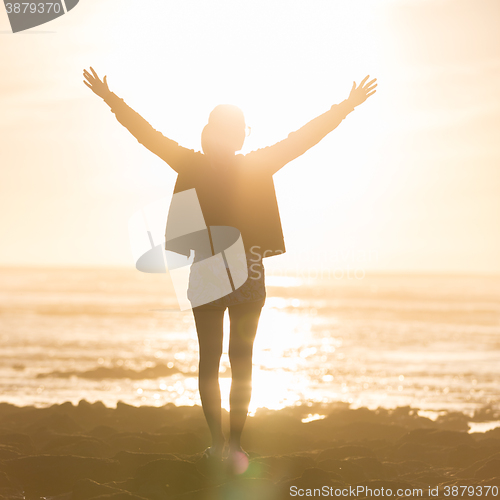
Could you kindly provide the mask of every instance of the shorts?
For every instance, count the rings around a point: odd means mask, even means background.
[[[255,302],[264,305],[266,297],[265,280],[265,270],[261,258],[257,261],[248,252],[246,255],[246,262],[248,273],[248,277],[244,284],[230,293],[216,300],[197,306],[192,309],[224,310],[230,306]],[[197,285],[198,281],[197,276],[191,273],[189,279],[188,297],[192,303],[196,299],[200,304],[199,295],[199,291]]]

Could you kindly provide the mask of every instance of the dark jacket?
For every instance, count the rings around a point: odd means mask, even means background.
[[[285,253],[285,246],[272,175],[287,163],[301,155],[313,146],[340,124],[343,119],[354,109],[347,101],[332,106],[330,110],[315,118],[283,140],[271,146],[253,151],[245,155],[236,154],[229,165],[213,165],[207,155],[183,147],[155,130],[152,126],[115,94],[111,94],[106,100],[119,122],[131,132],[139,142],[162,159],[179,174],[174,189],[174,194],[195,187],[207,226],[229,226],[237,228],[241,233],[246,251],[257,252],[265,257]]]

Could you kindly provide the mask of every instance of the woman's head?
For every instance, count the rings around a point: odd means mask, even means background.
[[[243,145],[245,137],[245,121],[243,113],[237,106],[227,104],[223,104],[215,107],[210,114],[208,123],[203,130],[201,139],[203,152],[206,154],[211,153],[233,153],[240,150]]]

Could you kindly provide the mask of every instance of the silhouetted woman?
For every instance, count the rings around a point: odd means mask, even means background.
[[[205,457],[221,458],[225,447],[225,439],[221,424],[221,400],[218,376],[223,337],[223,319],[225,308],[229,309],[230,325],[229,355],[232,377],[230,396],[230,432],[228,446],[229,459],[246,461],[246,454],[241,447],[240,441],[248,410],[251,395],[252,351],[260,314],[266,298],[264,275],[263,258],[284,253],[285,248],[272,176],[282,167],[308,150],[339,125],[346,116],[375,92],[376,80],[368,82],[368,75],[357,87],[354,82],[348,98],[308,123],[277,144],[242,155],[234,154],[242,148],[246,134],[246,126],[242,110],[232,105],[219,105],[210,114],[208,123],[202,133],[202,153],[184,148],[161,134],[108,88],[106,77],[102,81],[91,67],[91,73],[84,70],[85,84],[108,104],[118,120],[147,148],[161,158],[179,174],[173,193],[195,188],[207,226],[230,226],[239,230],[243,239],[249,277],[243,285],[221,298],[192,308],[199,342],[199,388],[203,409],[212,437],[212,446],[205,451]],[[190,276],[190,301],[197,294],[196,276]]]

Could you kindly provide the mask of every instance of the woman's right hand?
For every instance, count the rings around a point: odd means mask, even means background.
[[[366,83],[369,77],[368,74],[361,82],[357,87],[355,82],[354,82],[349,96],[347,100],[354,107],[359,105],[366,101],[366,99],[375,93],[377,85],[376,83],[376,79],[371,80],[370,82]]]
[[[84,83],[86,85],[97,95],[103,99],[105,99],[111,92],[109,89],[107,82],[107,78],[105,75],[102,81],[100,79],[94,69],[90,67],[92,74],[85,69],[84,68],[83,74],[85,78]]]

